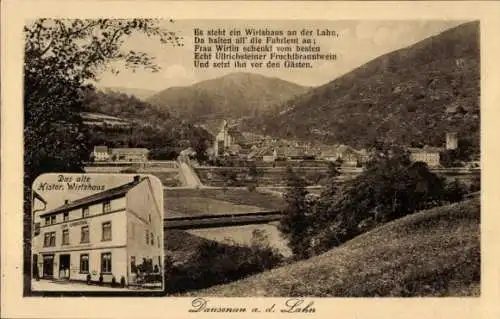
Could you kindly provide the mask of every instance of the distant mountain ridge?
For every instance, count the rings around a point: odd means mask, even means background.
[[[437,146],[443,145],[446,131],[455,131],[459,133],[459,138],[466,139],[479,148],[480,98],[480,75],[479,22],[470,22],[448,30],[410,46],[381,56],[326,84],[308,91],[287,101],[274,112],[245,122],[245,130],[265,133],[284,138],[295,138],[333,143],[342,143],[357,147],[364,147],[376,138],[408,145],[415,142]]]
[[[147,101],[159,108],[166,108],[173,116],[197,122],[202,122],[206,120],[225,119],[235,119],[248,116],[254,116],[281,104],[291,98],[306,92],[308,88],[284,80],[251,73],[236,72],[214,79],[203,81],[190,86],[182,87],[171,87],[150,97]]]
[[[104,92],[112,92],[121,93],[129,95],[132,95],[141,100],[145,100],[158,92],[157,90],[152,90],[139,88],[117,87],[99,87],[98,90]]]

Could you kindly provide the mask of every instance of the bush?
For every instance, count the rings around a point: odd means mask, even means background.
[[[104,275],[100,274],[99,279],[99,284],[102,284],[103,282],[103,276]]]
[[[257,185],[253,183],[247,186],[248,191],[253,192],[256,190],[257,186]]]
[[[447,183],[445,187],[444,194],[444,199],[449,202],[456,202],[460,201],[464,199],[465,194],[469,193],[468,192],[467,186],[461,182],[457,179],[455,179],[452,181]]]
[[[303,186],[292,188],[288,195],[288,212],[281,224],[284,234],[288,236],[290,246],[296,257],[304,258],[323,252],[379,225],[415,212],[419,210],[426,209],[441,205],[446,202],[455,202],[461,200],[466,192],[462,184],[456,181],[446,184],[443,179],[431,172],[425,163],[420,162],[412,163],[404,150],[395,148],[381,149],[381,155],[368,163],[364,171],[354,179],[347,182],[339,189],[335,189],[335,171],[330,169],[327,184],[319,200],[311,205],[305,205]]]
[[[479,176],[473,179],[470,185],[469,191],[472,193],[475,192],[480,191],[481,187],[481,181]]]
[[[125,278],[124,276],[121,276],[120,283],[120,287],[123,288],[124,288],[126,283]]]
[[[116,286],[116,280],[115,276],[113,276],[111,281],[111,285],[114,286]]]
[[[208,241],[204,242],[197,247],[196,252],[188,261],[181,265],[166,265],[165,274],[167,278],[166,288],[168,293],[176,293],[206,288],[214,285],[226,283],[240,279],[275,267],[279,265],[283,262],[283,256],[274,249],[270,247],[265,236],[256,232],[250,246],[245,246],[232,243],[223,244],[213,241]]]
[[[91,283],[91,275],[89,274],[87,274],[86,279],[86,283],[89,284]]]

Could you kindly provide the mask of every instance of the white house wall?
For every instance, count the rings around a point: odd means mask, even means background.
[[[127,193],[127,221],[128,263],[130,266],[130,257],[134,256],[137,264],[141,263],[143,258],[153,258],[153,265],[160,266],[159,262],[163,263],[162,257],[163,255],[163,213],[157,205],[162,203],[155,202],[155,198],[149,181],[144,180]],[[146,231],[148,231],[149,243],[146,243]],[[154,237],[153,246],[151,243],[151,232]]]

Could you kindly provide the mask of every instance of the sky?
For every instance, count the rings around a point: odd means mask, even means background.
[[[125,48],[147,53],[156,58],[156,62],[161,68],[160,72],[154,73],[140,69],[135,72],[121,68],[118,76],[106,71],[99,75],[98,87],[120,87],[144,89],[159,91],[170,87],[181,86],[188,86],[201,81],[216,78],[235,71],[235,69],[205,69],[193,68],[193,29],[196,27],[201,29],[222,28],[228,29],[237,28],[243,29],[248,27],[286,30],[290,29],[299,30],[305,28],[313,30],[320,29],[332,29],[339,33],[339,37],[326,37],[316,38],[320,45],[323,53],[334,52],[338,58],[333,62],[317,62],[312,69],[240,69],[236,71],[252,72],[272,77],[276,77],[305,86],[320,86],[383,54],[405,47],[465,22],[454,20],[408,20],[394,21],[356,20],[336,21],[279,20],[275,21],[241,20],[182,20],[171,22],[164,20],[162,25],[183,38],[184,46],[180,47],[162,43],[157,39],[139,35],[132,35],[125,41]]]

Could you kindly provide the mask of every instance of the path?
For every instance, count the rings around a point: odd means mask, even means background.
[[[199,178],[196,173],[188,163],[187,163],[183,160],[179,160],[179,167],[181,172],[184,177],[185,182],[185,186],[191,188],[199,188],[203,186]]]

